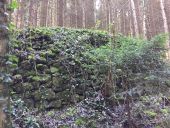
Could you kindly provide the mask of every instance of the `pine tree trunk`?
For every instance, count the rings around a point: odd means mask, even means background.
[[[71,6],[70,10],[71,8],[70,17],[70,27],[71,27],[75,28],[76,26],[76,1],[74,0],[69,1],[71,2]]]
[[[59,26],[63,26],[64,24],[64,7],[63,9],[64,1],[62,0],[57,0],[57,25]]]
[[[83,5],[81,1],[82,0],[76,0],[76,5],[77,15],[76,19],[77,17],[77,28],[83,28]]]
[[[91,28],[95,26],[95,22],[94,7],[94,0],[85,0],[85,27],[87,28]]]
[[[48,0],[44,0],[42,1],[41,10],[41,15],[40,22],[40,26],[46,26],[47,24],[47,15],[48,11],[47,13],[48,9]]]
[[[138,38],[139,34],[138,23],[137,21],[136,10],[134,2],[134,0],[130,0],[131,2],[132,13],[133,17],[134,25],[134,32],[135,36],[137,36]]]

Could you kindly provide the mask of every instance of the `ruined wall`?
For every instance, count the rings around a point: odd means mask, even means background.
[[[28,107],[35,107],[41,109],[53,109],[60,108],[66,105],[80,101],[86,96],[89,95],[87,90],[91,90],[96,89],[98,85],[100,88],[100,83],[95,83],[97,78],[93,78],[94,74],[93,69],[90,69],[90,62],[86,59],[85,52],[98,47],[105,44],[109,42],[109,37],[107,33],[103,32],[94,31],[86,30],[76,30],[61,28],[52,29],[44,28],[38,28],[36,29],[29,29],[16,32],[12,40],[10,45],[10,49],[11,53],[6,57],[13,80],[13,84],[11,86],[11,90],[12,98],[19,97],[24,100]]]

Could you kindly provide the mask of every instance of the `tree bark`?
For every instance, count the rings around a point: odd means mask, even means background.
[[[95,26],[95,22],[94,7],[94,0],[85,0],[85,27],[87,28],[91,28]]]
[[[46,26],[47,24],[47,19],[48,5],[48,0],[43,0],[41,6],[41,15],[40,22],[40,26]]]
[[[71,3],[70,7],[71,5],[70,10],[71,8],[70,17],[70,27],[75,28],[76,26],[76,1],[74,0],[69,1],[71,2],[70,5]]]
[[[3,58],[7,51],[8,33],[7,25],[8,19],[6,14],[5,16],[6,9],[6,5],[7,1],[5,0],[0,0],[0,13],[1,17],[0,22],[0,59],[2,58]],[[4,92],[4,88],[2,87],[4,87],[1,83],[0,86],[0,94],[1,92],[0,97],[1,95],[0,100],[0,127],[2,128],[6,128],[6,125],[4,125],[8,123],[8,125],[12,123],[11,122],[7,122],[5,114],[3,112],[3,108],[7,98],[6,98],[2,96]],[[1,62],[3,61],[0,60],[0,71],[3,70],[4,67],[3,67]]]
[[[64,9],[63,4],[64,6],[64,1],[62,0],[57,0],[57,25],[59,26],[63,26],[64,24]]]
[[[83,28],[83,5],[81,1],[82,0],[76,0],[76,5],[77,15],[76,20],[77,18],[77,28]]]
[[[134,30],[135,36],[137,36],[138,38],[139,34],[138,23],[137,21],[136,10],[134,2],[134,0],[130,0],[131,2],[132,13],[133,17],[134,25]]]
[[[161,11],[162,13],[163,20],[164,32],[166,33],[170,32],[168,30],[168,24],[166,15],[165,11],[165,7],[164,4],[165,6],[165,1],[164,0],[160,0]],[[168,48],[167,56],[168,60],[170,57],[170,52],[169,41],[169,35],[166,43],[166,47]]]

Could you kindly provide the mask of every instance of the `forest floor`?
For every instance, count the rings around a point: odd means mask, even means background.
[[[126,101],[119,100],[119,104],[115,106],[108,106],[104,103],[102,98],[100,99],[92,99],[88,98],[76,104],[65,107],[64,109],[58,110],[43,111],[39,112],[36,109],[32,110],[22,110],[21,114],[18,111],[18,118],[13,119],[13,126],[16,128],[21,128],[18,125],[24,126],[24,118],[22,117],[27,117],[27,124],[31,125],[35,128],[39,128],[37,127],[44,128],[169,128],[170,122],[170,91],[169,87],[163,87],[155,88],[155,87],[147,88],[147,94],[145,91],[145,95],[138,97],[134,97],[133,101],[129,105],[129,109],[126,102]],[[154,90],[155,89],[155,92],[150,92],[150,90]],[[130,118],[128,113],[130,109]]]
[[[160,94],[146,95],[142,96],[137,100],[130,103],[130,119],[129,121],[128,115],[128,111],[127,107],[129,107],[124,103],[117,106],[109,107],[102,105],[104,106],[99,106],[97,103],[95,106],[95,102],[94,99],[85,99],[85,101],[83,101],[73,106],[66,108],[61,111],[50,111],[42,114],[42,113],[38,115],[39,119],[39,120],[43,125],[44,126],[48,128],[52,127],[69,128],[88,128],[86,127],[93,128],[169,128],[170,120],[170,97],[166,97],[164,94],[158,93]],[[166,93],[170,93],[169,89]]]

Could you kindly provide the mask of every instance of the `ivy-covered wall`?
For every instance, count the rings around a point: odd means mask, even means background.
[[[90,70],[90,64],[93,63],[86,59],[85,52],[89,51],[107,43],[112,39],[107,33],[98,31],[82,30],[77,30],[61,28],[39,28],[31,29],[23,30],[15,33],[12,39],[10,46],[10,53],[7,57],[7,63],[11,74],[13,79],[13,83],[11,86],[11,93],[13,98],[22,98],[29,107],[35,107],[41,109],[56,109],[61,108],[66,105],[80,101],[86,96],[91,94],[86,93],[86,90],[90,90],[97,89],[100,85],[100,83],[95,83],[97,78],[93,77],[95,75],[92,67]]]

